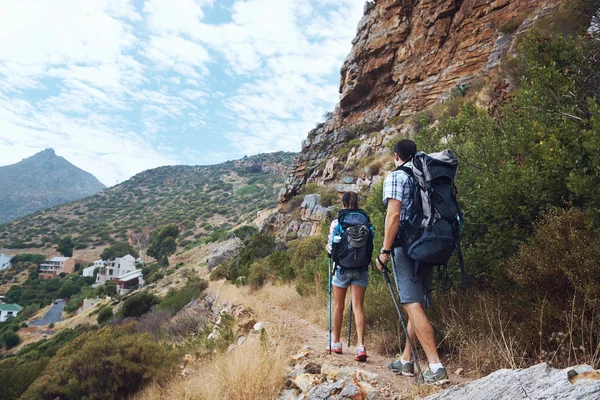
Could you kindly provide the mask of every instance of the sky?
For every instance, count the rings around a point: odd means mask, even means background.
[[[53,148],[58,155],[96,176],[104,185],[111,186],[147,169],[163,165],[208,165],[263,152],[298,151],[308,132],[338,101],[339,71],[349,51],[365,0],[23,0],[15,1],[3,0],[0,21],[0,165],[14,164],[46,148]]]

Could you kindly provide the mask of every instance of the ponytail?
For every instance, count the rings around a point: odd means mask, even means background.
[[[349,192],[345,192],[342,198],[342,202],[345,207],[352,209],[358,209],[359,207],[358,203],[359,201],[358,194],[354,192],[348,191]]]

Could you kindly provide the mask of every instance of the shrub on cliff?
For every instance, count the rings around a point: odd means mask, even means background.
[[[600,162],[600,109],[596,103],[600,78],[595,71],[595,52],[599,49],[598,39],[551,38],[532,33],[520,42],[521,62],[526,68],[519,90],[509,94],[503,87],[495,92],[489,110],[478,109],[470,104],[465,105],[457,117],[442,121],[438,127],[421,129],[417,138],[419,150],[436,151],[443,146],[452,149],[459,157],[460,169],[457,179],[459,197],[467,222],[462,235],[466,261],[472,278],[500,283],[503,275],[499,262],[513,255],[533,231],[534,223],[548,206],[564,207],[566,203],[580,207],[589,218],[588,222],[600,227],[600,174],[597,167]]]
[[[173,371],[178,355],[156,341],[148,334],[137,334],[128,332],[125,328],[107,327],[95,332],[87,333],[79,337],[59,351],[46,368],[42,374],[29,388],[21,398],[25,400],[54,399],[125,399],[153,380],[166,377]]]

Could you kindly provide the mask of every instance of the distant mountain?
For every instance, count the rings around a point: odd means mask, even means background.
[[[255,220],[258,211],[274,207],[278,204],[278,194],[283,186],[288,169],[297,154],[280,152],[253,156],[212,166],[165,166],[143,172],[120,184],[81,200],[39,211],[0,226],[0,248],[37,248],[54,246],[61,236],[69,234],[73,236],[77,249],[99,247],[127,239],[130,231],[139,233],[146,227],[153,228],[170,223],[177,223],[181,229],[179,245],[184,246],[203,240],[215,240],[229,228]]]
[[[47,149],[15,164],[0,167],[0,223],[13,220],[21,216],[35,212],[41,209],[58,205],[81,199],[97,193],[106,187],[93,176],[93,175],[73,165],[63,158],[56,155],[53,149]]]

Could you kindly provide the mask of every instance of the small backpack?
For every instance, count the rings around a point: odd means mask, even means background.
[[[344,209],[339,212],[338,217],[338,225],[334,232],[334,237],[340,235],[341,239],[339,243],[333,243],[332,258],[336,265],[340,268],[342,272],[346,269],[367,269],[371,262],[373,250],[373,244],[374,230],[369,218],[365,211],[358,209]]]
[[[454,182],[458,167],[458,160],[449,149],[442,152],[429,154],[422,152],[417,153],[413,159],[413,167],[398,167],[410,177],[413,187],[413,203],[409,219],[403,222],[398,237],[406,255],[415,262],[415,276],[421,264],[436,265],[445,267],[455,250],[460,264],[463,288],[466,288],[466,277],[460,242],[460,232],[463,222],[463,216],[456,198],[457,191]]]

